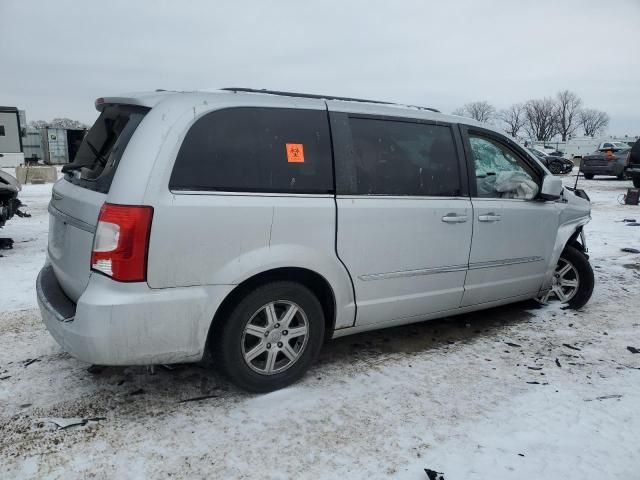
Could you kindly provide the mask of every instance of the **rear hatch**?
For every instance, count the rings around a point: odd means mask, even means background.
[[[49,207],[50,219],[48,245],[48,256],[61,287],[71,300],[76,302],[87,286],[90,273],[90,260],[94,236],[100,210],[106,199],[113,179],[123,153],[131,137],[149,109],[144,107],[125,105],[106,105],[100,115],[83,140],[73,163],[64,166],[62,170],[64,177],[54,185]]]

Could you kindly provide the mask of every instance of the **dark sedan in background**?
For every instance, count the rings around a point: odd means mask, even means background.
[[[528,148],[529,152],[545,165],[550,172],[554,174],[565,174],[571,172],[574,166],[573,162],[562,157],[561,156],[551,155],[535,148]]]
[[[627,169],[629,162],[629,157],[630,147],[625,148],[611,148],[601,149],[591,154],[583,156],[580,165],[580,170],[586,179],[592,179],[596,175],[614,176],[621,180],[625,178],[626,174],[625,170]]]

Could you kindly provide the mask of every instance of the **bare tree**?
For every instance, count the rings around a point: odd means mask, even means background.
[[[557,129],[562,138],[562,142],[566,140],[575,133],[579,126],[579,118],[582,101],[576,94],[568,90],[565,90],[558,93],[556,97],[557,105]]]
[[[33,121],[29,122],[29,126],[36,128],[44,128],[49,126],[48,122],[47,122],[43,120],[35,120],[37,121]]]
[[[515,139],[525,125],[526,121],[526,113],[524,104],[520,103],[512,105],[506,109],[499,111],[498,117],[504,122],[505,126],[504,130]]]
[[[53,128],[76,129],[86,129],[89,127],[87,125],[79,121],[66,118],[55,118],[49,122],[42,120],[31,121],[29,125],[36,128],[44,128],[48,127]]]
[[[609,123],[609,115],[605,112],[593,109],[585,109],[580,112],[579,118],[579,122],[584,131],[584,135],[592,137],[603,132],[607,127]]]
[[[456,109],[453,113],[455,115],[466,116],[482,123],[488,123],[496,117],[496,109],[486,101],[478,101],[474,102],[468,103],[461,108]]]
[[[88,129],[87,125],[79,121],[66,118],[54,118],[49,124],[49,126],[54,128],[77,129]]]
[[[548,141],[558,133],[558,108],[556,102],[551,98],[546,98],[542,99],[536,99],[527,101],[525,105],[525,115],[526,119],[525,128],[530,136],[539,141]]]

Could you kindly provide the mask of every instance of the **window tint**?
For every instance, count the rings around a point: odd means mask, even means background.
[[[270,108],[232,108],[209,113],[196,122],[188,132],[180,148],[170,180],[170,188],[176,189],[297,193],[325,193],[333,191],[333,177],[330,138],[326,111]]]
[[[532,199],[537,195],[539,188],[535,180],[535,175],[530,167],[521,159],[514,154],[505,146],[491,139],[473,135],[469,136],[473,156],[478,197],[501,198]]]
[[[452,132],[450,127],[398,121],[356,118],[350,118],[350,126],[353,142],[357,181],[356,194],[389,195],[444,196],[455,196],[460,194],[459,166]]]

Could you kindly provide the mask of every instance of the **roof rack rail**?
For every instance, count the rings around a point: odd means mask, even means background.
[[[408,107],[431,111],[431,112],[440,113],[440,111],[434,108],[412,105],[406,105],[384,101],[355,98],[328,95],[308,94],[293,92],[268,90],[266,89],[256,89],[241,87],[228,87],[220,89],[222,90],[236,92],[260,93],[273,95],[315,99],[334,100],[369,103],[388,105],[406,106]]]

